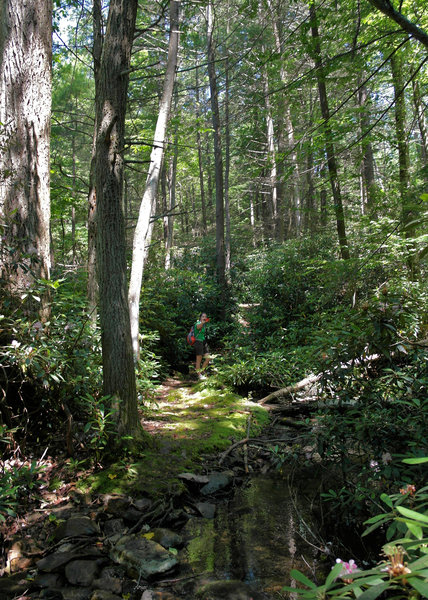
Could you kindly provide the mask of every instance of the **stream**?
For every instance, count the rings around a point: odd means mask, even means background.
[[[248,598],[276,599],[290,597],[279,593],[284,585],[295,585],[289,576],[292,569],[299,569],[312,579],[326,569],[325,564],[319,564],[319,542],[314,534],[314,518],[310,511],[316,496],[317,482],[306,478],[294,484],[287,475],[267,476],[252,476],[242,487],[237,488],[231,499],[218,505],[214,519],[191,518],[182,532],[186,545],[180,554],[180,563],[184,571],[193,575],[198,582],[198,587],[205,581],[236,581],[246,584],[256,595],[248,594]],[[222,595],[219,591],[217,598],[246,598],[241,592]],[[210,595],[200,597],[212,599]]]

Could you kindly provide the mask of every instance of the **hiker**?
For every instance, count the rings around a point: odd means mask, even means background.
[[[205,338],[206,330],[206,323],[210,321],[207,317],[206,313],[202,313],[199,319],[196,323],[195,330],[195,339],[194,346],[196,358],[195,364],[196,374],[199,379],[203,378],[202,373],[207,367],[210,359],[209,349]],[[201,368],[202,357],[204,357],[204,361]]]

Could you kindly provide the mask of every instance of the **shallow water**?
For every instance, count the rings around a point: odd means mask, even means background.
[[[315,572],[321,572],[315,556],[319,555],[315,547],[318,543],[312,533],[314,529],[310,508],[314,493],[314,487],[309,480],[304,493],[290,487],[287,479],[257,476],[243,487],[237,489],[232,499],[226,503],[218,505],[215,519],[191,518],[182,532],[188,543],[181,557],[195,575],[205,574],[221,580],[235,579],[250,584],[259,591],[263,591],[265,598],[280,598],[277,592],[285,585],[293,585],[289,572],[296,567],[312,578]]]

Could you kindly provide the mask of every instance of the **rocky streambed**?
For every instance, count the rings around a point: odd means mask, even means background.
[[[122,495],[102,495],[94,499],[78,494],[69,499],[30,516],[26,526],[16,533],[8,551],[8,565],[11,575],[0,578],[0,600],[40,598],[48,600],[141,600],[199,598],[206,600],[230,599],[240,600],[277,598],[282,585],[290,584],[289,571],[297,567],[310,573],[318,568],[317,558],[319,554],[313,542],[309,511],[302,501],[295,501],[301,496],[290,488],[288,478],[259,476],[248,478],[236,477],[232,469],[200,475],[185,472],[180,476],[185,483],[187,491],[177,496],[155,502],[146,497],[132,498]]]

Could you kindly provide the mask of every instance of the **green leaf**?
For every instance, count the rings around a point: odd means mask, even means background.
[[[373,600],[379,597],[389,586],[389,582],[382,582],[382,583],[375,586],[365,591],[359,596],[359,600]]]
[[[384,514],[378,514],[380,515],[376,515],[373,517],[364,522],[364,524],[367,524],[376,523],[382,519],[390,515]]]
[[[312,599],[316,596],[314,596],[314,592],[311,588],[311,590],[306,590],[298,588],[286,586],[284,587],[283,587],[281,591],[285,591],[290,592],[294,594],[298,594],[299,597],[308,598],[308,599]]]
[[[363,537],[367,535],[378,528],[386,522],[386,520],[383,521],[375,523],[368,528],[362,533],[361,537]]]
[[[412,571],[420,570],[423,567],[428,567],[428,555],[426,555],[419,558],[410,564],[409,567]]]
[[[386,532],[386,538],[389,542],[392,539],[396,531],[396,523],[392,523],[388,528]]]
[[[382,493],[380,497],[381,500],[391,508],[393,508],[393,503],[391,499],[387,494],[383,493]]]
[[[411,586],[417,591],[421,594],[422,598],[428,598],[428,582],[422,580],[416,577],[409,577],[408,581]]]
[[[428,457],[414,457],[416,458],[411,458],[403,459],[403,461],[401,462],[408,464],[420,464],[428,462]]]
[[[294,569],[290,571],[290,576],[298,581],[303,584],[312,589],[316,589],[317,586],[311,581],[303,574],[299,571]]]
[[[409,522],[405,523],[407,524],[408,528],[415,537],[419,540],[421,540],[423,536],[422,528],[418,525],[414,523]]]
[[[397,506],[397,511],[401,513],[404,516],[408,518],[428,524],[428,516],[406,508],[401,506]]]
[[[327,577],[325,581],[326,590],[327,589],[331,586],[331,585],[339,576],[343,568],[343,566],[341,563],[337,563],[330,572]]]

